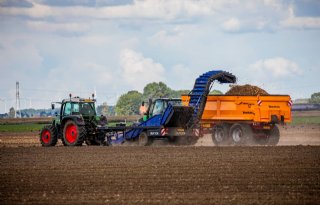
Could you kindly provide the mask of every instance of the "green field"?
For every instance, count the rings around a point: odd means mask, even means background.
[[[29,124],[4,124],[0,125],[0,132],[28,132],[37,131],[41,130],[44,125],[45,124],[29,123],[31,124],[27,123]]]
[[[293,117],[292,120],[291,124],[295,125],[298,124],[320,124],[320,116],[306,116],[308,117],[301,116],[297,117],[299,116],[295,117]]]
[[[46,124],[32,123],[26,123],[22,124],[0,124],[0,132],[25,132],[40,131],[45,125]],[[107,125],[110,126],[116,126],[117,123],[115,122],[111,122]],[[127,126],[133,125],[132,124],[132,122],[127,122]]]

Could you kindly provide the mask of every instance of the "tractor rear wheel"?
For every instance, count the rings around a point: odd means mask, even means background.
[[[268,145],[273,145],[273,146],[277,145],[280,139],[280,133],[279,129],[275,124],[274,126],[268,133],[269,136]]]
[[[238,123],[233,125],[232,125],[230,129],[230,134],[229,134],[231,138],[234,145],[242,145],[249,144],[252,142],[253,136],[253,132],[250,126],[250,125],[243,123]]]
[[[42,145],[42,146],[47,147],[51,146],[55,146],[57,142],[57,135],[55,127],[52,125],[48,125],[44,127],[43,128],[40,133],[40,141]]]
[[[86,132],[85,128],[86,127],[77,125],[74,121],[70,120],[65,123],[63,131],[63,141],[65,146],[81,146],[83,143],[85,138]]]
[[[150,144],[150,140],[146,132],[142,132],[139,134],[138,141],[138,145],[141,146],[148,146]]]
[[[212,138],[213,142],[216,146],[226,145],[229,145],[231,143],[230,140],[229,133],[230,125],[226,124],[221,124],[223,125],[216,125],[213,130],[212,134]]]

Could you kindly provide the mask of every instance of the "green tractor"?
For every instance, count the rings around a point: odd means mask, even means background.
[[[102,129],[97,129],[105,126],[107,122],[106,116],[97,116],[95,108],[95,99],[85,99],[77,97],[71,97],[71,94],[69,99],[65,99],[61,102],[52,103],[52,109],[55,110],[55,104],[61,104],[60,114],[57,113],[55,118],[52,122],[52,124],[44,127],[43,128],[40,133],[40,141],[43,146],[47,147],[51,146],[55,146],[59,138],[65,146],[81,146],[84,142],[88,145],[101,145],[105,143],[105,133],[100,131]]]

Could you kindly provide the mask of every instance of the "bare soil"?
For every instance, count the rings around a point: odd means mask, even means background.
[[[170,146],[164,141],[154,142],[154,146],[147,147],[123,146],[104,147],[100,146],[65,147],[59,142],[57,146],[48,148],[40,147],[38,132],[16,133],[0,133],[0,204],[320,204],[320,124],[313,125],[280,126],[281,139],[278,146],[214,147],[210,135],[203,136],[195,146]]]
[[[320,147],[316,146],[243,147],[100,147],[84,146],[82,147],[54,147],[50,148],[34,147],[0,148],[0,204],[320,204]]]

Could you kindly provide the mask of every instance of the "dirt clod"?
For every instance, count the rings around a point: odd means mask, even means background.
[[[263,89],[253,85],[246,84],[244,85],[236,85],[232,86],[230,90],[225,93],[225,95],[246,95],[250,96],[263,95],[269,95],[269,93],[268,93]]]

